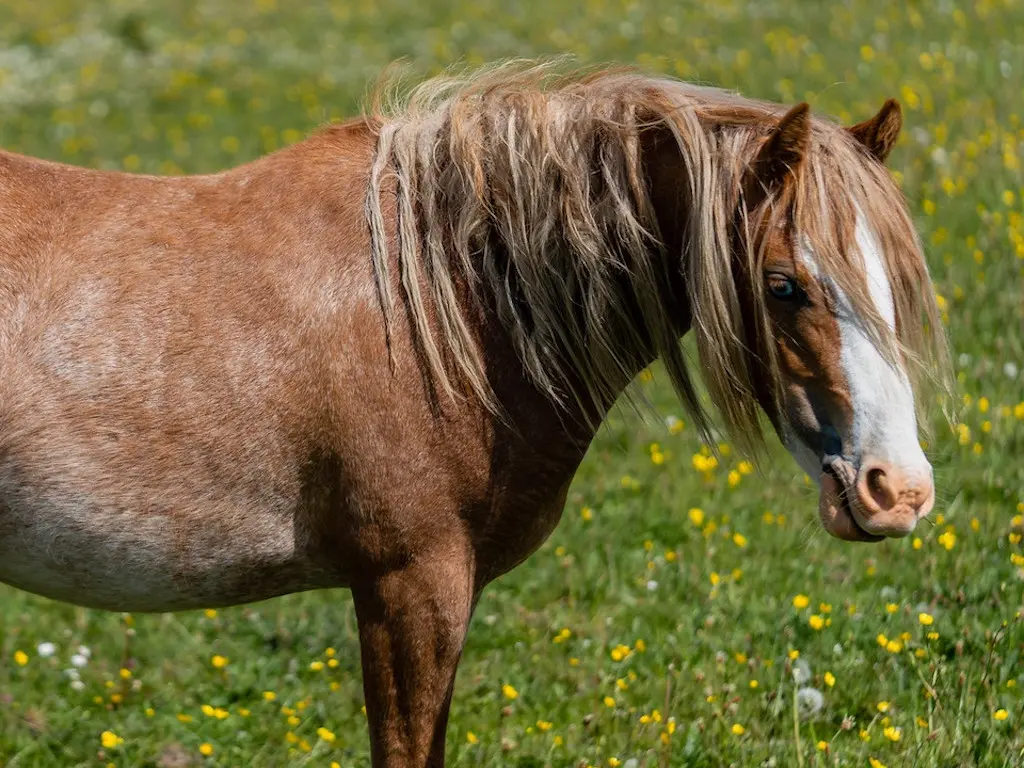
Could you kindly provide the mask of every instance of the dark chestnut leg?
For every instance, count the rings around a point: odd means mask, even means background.
[[[463,550],[456,548],[416,555],[407,566],[386,573],[370,583],[352,587],[359,627],[364,686],[371,741],[371,752],[373,768],[442,768],[445,761],[445,734],[454,680],[474,602],[474,561],[468,546]]]

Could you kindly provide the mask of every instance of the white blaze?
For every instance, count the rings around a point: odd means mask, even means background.
[[[866,333],[864,323],[857,315],[848,297],[834,281],[825,278],[835,297],[837,323],[840,336],[840,365],[845,376],[853,410],[851,432],[848,436],[852,457],[858,463],[867,457],[895,465],[909,474],[931,478],[931,468],[919,444],[912,389],[905,371],[899,366],[888,362]],[[895,328],[895,310],[891,289],[878,242],[863,216],[858,214],[855,237],[864,262],[868,289],[875,309],[894,332]],[[800,250],[801,259],[816,276],[820,274],[809,246],[804,240]]]
[[[912,473],[926,471],[930,477],[930,467],[919,445],[912,388],[903,367],[889,363],[865,334],[853,313],[845,296],[836,294],[842,307],[838,321],[842,345],[840,359],[847,380],[853,406],[853,424],[851,441],[860,456],[868,455],[903,468]],[[894,332],[895,328],[895,310],[890,286],[878,243],[862,215],[857,217],[856,240],[864,260],[869,291],[876,309]]]

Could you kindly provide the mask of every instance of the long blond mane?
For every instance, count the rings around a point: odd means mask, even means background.
[[[722,91],[621,69],[562,74],[559,66],[507,64],[476,72],[431,79],[389,103],[376,99],[368,117],[379,133],[366,201],[378,288],[389,328],[395,307],[384,200],[390,188],[397,192],[399,284],[429,369],[441,388],[453,397],[468,393],[496,408],[462,296],[490,296],[530,378],[557,403],[575,397],[604,409],[636,371],[636,350],[644,346],[660,357],[679,396],[702,429],[709,425],[686,366],[665,288],[669,269],[683,268],[693,330],[709,396],[733,436],[748,442],[760,436],[748,329],[743,328],[740,296],[732,265],[741,181],[756,151],[785,108]],[[891,359],[942,360],[945,347],[924,259],[902,196],[886,170],[844,129],[828,120],[814,119],[809,150],[785,207],[770,199],[740,222],[741,263],[759,286],[761,259],[752,233],[791,214],[817,254],[820,269],[843,287],[872,337]],[[664,254],[640,152],[642,132],[656,127],[668,131],[675,141],[688,192],[682,254]],[[882,244],[896,305],[896,339],[874,309],[853,233],[859,207]],[[759,335],[769,332],[760,290],[753,290]],[[769,350],[766,368],[776,385],[781,376]],[[623,294],[624,278],[632,289],[631,305]]]

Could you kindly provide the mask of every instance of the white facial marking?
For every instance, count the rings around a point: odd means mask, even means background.
[[[853,420],[851,442],[860,457],[868,455],[915,472],[927,472],[928,478],[932,472],[919,443],[912,389],[903,368],[889,363],[865,334],[846,297],[836,294],[841,306],[838,322],[842,346],[840,361],[846,377],[853,407]],[[862,215],[857,215],[856,240],[864,260],[869,290],[876,309],[891,329],[895,331],[895,310],[890,286],[878,243]]]
[[[890,364],[872,342],[847,296],[834,281],[827,280],[835,298],[840,339],[840,364],[846,379],[853,410],[851,431],[847,438],[853,458],[858,461],[867,456],[902,467],[907,472],[931,478],[931,469],[918,441],[913,393],[905,372],[901,367]],[[858,214],[855,237],[863,259],[869,291],[875,309],[891,329],[895,331],[895,309],[890,286],[879,245],[863,215]],[[815,277],[820,274],[806,240],[801,240],[800,257]]]

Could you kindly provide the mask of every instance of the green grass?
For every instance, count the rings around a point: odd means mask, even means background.
[[[0,10],[0,143],[9,148],[86,165],[165,173],[210,172],[297,140],[324,121],[354,113],[370,79],[388,62],[404,56],[415,73],[432,73],[452,61],[575,52],[581,60],[629,62],[777,100],[809,99],[816,110],[850,121],[867,118],[892,94],[907,107],[904,138],[891,159],[913,207],[946,311],[962,401],[959,430],[940,422],[929,448],[936,466],[941,503],[917,537],[865,547],[833,541],[818,529],[813,492],[782,450],[760,474],[737,474],[740,457],[730,454],[709,474],[693,468],[700,445],[689,426],[676,434],[660,422],[618,415],[601,432],[579,475],[559,529],[533,559],[489,588],[477,609],[459,676],[449,736],[449,761],[456,766],[713,765],[870,765],[1017,765],[1023,760],[1021,526],[1024,426],[1021,168],[1024,11],[1015,3],[984,1],[956,11],[954,3],[690,2],[360,0],[352,3],[186,2],[164,12],[141,0],[10,0]],[[126,617],[70,607],[0,587],[0,763],[8,766],[368,764],[354,612],[347,592],[307,594],[219,612]],[[823,696],[820,712],[795,711],[794,669]],[[664,416],[681,415],[657,377],[642,386]],[[92,651],[76,682],[66,672],[79,645]],[[55,643],[55,655],[40,655],[40,643]]]

